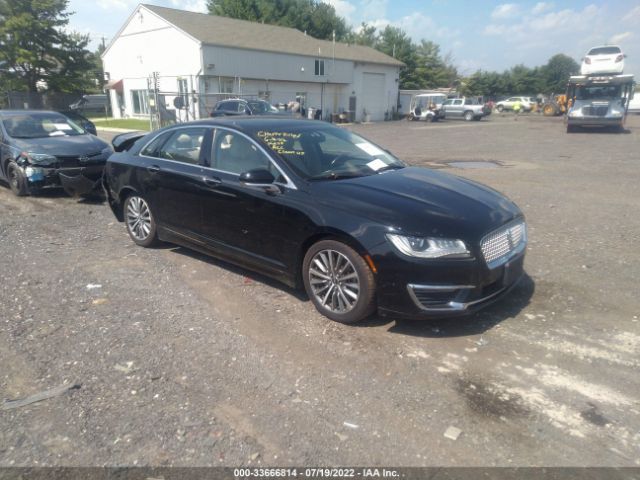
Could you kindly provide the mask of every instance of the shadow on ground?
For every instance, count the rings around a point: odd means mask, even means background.
[[[535,290],[535,284],[532,278],[525,274],[511,292],[501,299],[477,313],[461,317],[440,319],[410,320],[403,320],[375,315],[352,326],[356,328],[378,327],[389,325],[388,332],[397,334],[423,337],[440,338],[476,335],[485,332],[506,319],[515,317],[529,304]],[[169,245],[168,248],[173,248],[174,252],[218,267],[287,293],[299,301],[308,302],[308,308],[314,308],[303,290],[295,289],[264,275],[246,269],[227,262],[186,248]]]
[[[374,316],[355,326],[362,327],[378,327],[389,324],[388,332],[397,334],[429,338],[443,338],[476,335],[484,333],[503,321],[516,316],[529,304],[535,290],[535,283],[531,277],[525,274],[518,284],[504,297],[479,312],[461,317],[417,320],[395,319],[387,317]]]

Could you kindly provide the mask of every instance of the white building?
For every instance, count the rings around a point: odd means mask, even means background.
[[[300,100],[308,107],[323,109],[324,115],[353,111],[356,121],[365,120],[365,112],[374,122],[390,117],[397,104],[401,62],[369,47],[319,40],[294,29],[149,5],[139,5],[102,54],[105,71],[110,79],[108,86],[114,116],[147,117],[149,108],[149,78],[155,72],[159,74],[158,90],[166,94],[159,97],[159,102],[170,109],[175,109],[174,99],[180,92],[190,106],[178,112],[179,116],[192,118],[206,115],[223,93],[266,98],[274,104]]]

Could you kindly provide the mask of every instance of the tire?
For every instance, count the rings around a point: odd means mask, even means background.
[[[497,107],[496,108],[499,113],[502,113],[504,110],[504,106],[502,105],[497,105]]]
[[[355,323],[365,319],[376,310],[375,299],[375,280],[371,270],[365,261],[357,252],[347,245],[339,241],[331,240],[322,240],[311,246],[304,257],[302,268],[302,273],[305,289],[310,299],[318,311],[325,316],[334,321],[347,324]]]
[[[429,123],[433,122],[434,118],[433,115],[427,115],[425,119],[425,121]]]
[[[13,161],[9,161],[7,165],[7,178],[11,189],[13,193],[17,196],[25,196],[29,194],[27,178],[26,177],[18,165]]]
[[[573,125],[567,125],[566,129],[566,133],[570,134],[571,133],[575,133],[576,131],[576,127]]]
[[[475,116],[473,112],[471,111],[466,111],[463,116],[464,120],[467,121],[471,121],[473,120]]]
[[[128,234],[133,241],[138,245],[146,248],[156,246],[159,242],[157,236],[157,226],[155,219],[147,202],[144,198],[134,193],[126,198],[123,207],[123,215]]]
[[[558,115],[558,109],[556,105],[552,104],[548,104],[543,106],[543,115],[546,116],[554,116]]]

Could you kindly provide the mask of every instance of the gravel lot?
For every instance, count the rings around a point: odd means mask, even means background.
[[[566,135],[561,119],[494,115],[478,123],[449,121],[437,124],[392,122],[351,127],[411,163],[438,168],[485,183],[509,195],[525,212],[531,230],[525,279],[508,299],[476,315],[459,320],[404,322],[374,318],[359,326],[338,325],[319,315],[304,295],[262,277],[180,248],[141,249],[135,246],[105,204],[51,194],[19,199],[0,186],[0,398],[17,399],[70,382],[81,387],[35,404],[0,412],[0,465],[190,465],[611,466],[640,466],[640,308],[638,282],[640,275],[640,200],[638,194],[640,135],[640,116],[630,117],[626,134],[599,132]],[[452,168],[446,163],[491,160],[496,168]],[[463,431],[455,441],[443,436],[450,425]]]

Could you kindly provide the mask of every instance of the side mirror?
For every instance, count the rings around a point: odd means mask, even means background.
[[[240,183],[246,186],[265,190],[267,193],[274,194],[281,193],[281,190],[274,184],[275,178],[268,170],[260,168],[258,169],[254,169],[241,173],[239,179]]]

